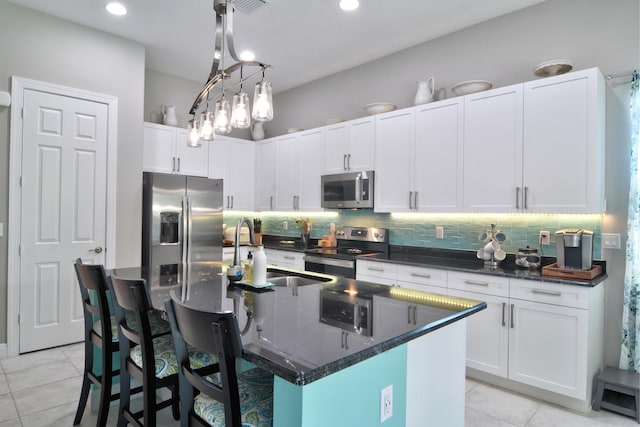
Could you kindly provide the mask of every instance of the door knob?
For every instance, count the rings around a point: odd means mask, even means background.
[[[101,247],[97,247],[93,249],[89,249],[89,251],[92,251],[96,253],[96,254],[100,254],[103,250],[103,248]]]

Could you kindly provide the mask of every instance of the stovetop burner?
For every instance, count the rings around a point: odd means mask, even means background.
[[[305,251],[306,253],[334,258],[349,259],[355,259],[356,256],[368,256],[384,258],[388,258],[389,248],[387,229],[368,227],[351,227],[345,226],[336,229],[336,238],[337,244],[336,248],[316,248]]]

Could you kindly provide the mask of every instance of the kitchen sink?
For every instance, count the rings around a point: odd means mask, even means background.
[[[298,272],[294,270],[286,270],[282,269],[268,268],[266,277],[269,282],[273,283],[274,286],[289,287],[302,286],[327,282],[328,282],[334,279],[329,276],[312,273],[302,272]]]
[[[287,287],[298,287],[308,285],[322,283],[317,279],[313,279],[304,277],[296,276],[284,276],[282,277],[268,278],[269,283],[270,281],[274,286]]]

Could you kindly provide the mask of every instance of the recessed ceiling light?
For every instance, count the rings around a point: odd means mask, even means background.
[[[253,61],[255,58],[255,54],[252,52],[247,50],[240,52],[240,59],[244,61]]]
[[[340,0],[339,4],[340,8],[346,11],[356,10],[359,6],[359,4],[358,0]]]
[[[111,2],[106,5],[105,8],[108,12],[114,15],[121,16],[126,15],[127,11],[126,7],[122,4],[117,2]]]

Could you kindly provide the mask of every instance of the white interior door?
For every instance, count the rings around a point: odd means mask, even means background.
[[[83,318],[79,292],[73,268],[73,261],[79,257],[90,263],[104,263],[104,250],[106,238],[107,140],[108,105],[102,103],[32,90],[25,90],[23,116],[22,192],[20,250],[20,302],[19,331],[20,353],[81,341],[83,336]]]

